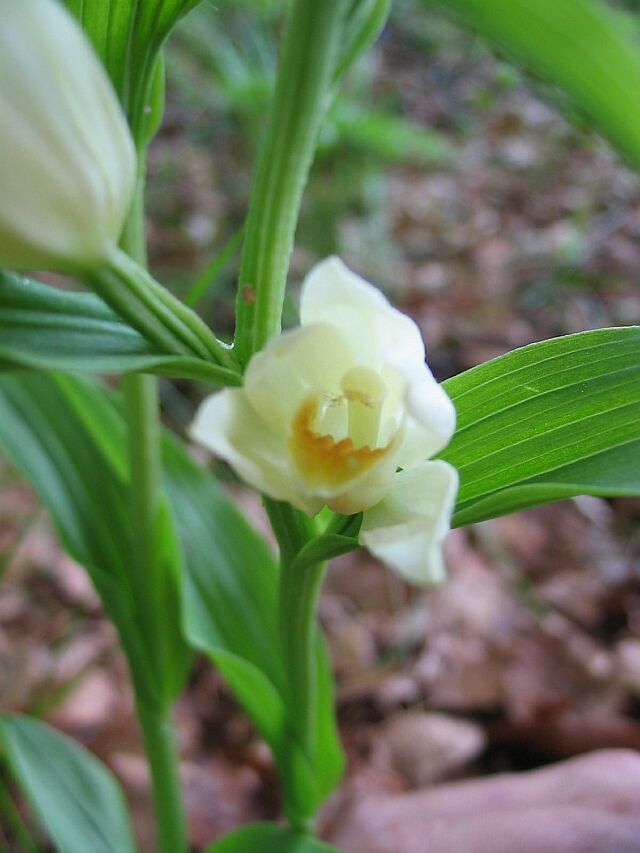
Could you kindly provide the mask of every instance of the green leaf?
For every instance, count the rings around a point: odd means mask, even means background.
[[[179,20],[198,4],[200,0],[91,0],[64,0],[67,6],[80,22],[105,66],[129,120],[134,138],[139,142],[146,142],[158,127],[162,113],[163,72],[160,66],[160,51],[166,39]]]
[[[6,716],[0,719],[0,739],[13,774],[34,809],[46,827],[59,853],[132,853],[136,850],[122,793],[114,777],[94,756],[71,739],[41,721],[21,716]]]
[[[209,361],[163,353],[149,343],[136,331],[121,320],[95,295],[60,290],[12,273],[0,272],[0,369],[23,369],[109,373],[141,371],[182,378],[200,379],[217,384],[239,384],[241,379],[238,375]]]
[[[640,167],[640,41],[631,31],[626,20],[614,8],[598,0],[463,0],[440,0],[440,4],[456,14],[474,30],[503,47],[515,60],[565,92],[577,110],[608,138],[636,167]]]
[[[326,534],[310,541],[299,551],[294,563],[296,570],[301,571],[308,567],[331,559],[357,549],[361,546],[355,537],[338,534]]]
[[[130,575],[130,558],[134,533],[128,511],[129,499],[125,425],[110,395],[101,386],[80,378],[56,374],[0,375],[0,446],[29,480],[51,514],[65,549],[86,568],[109,616],[117,627],[139,692],[150,704],[164,706],[173,699],[183,683],[188,661],[188,653],[175,620],[178,596],[178,565],[170,517],[164,509],[158,526],[166,583],[161,604],[166,611],[162,621],[166,626],[162,647],[157,647],[141,633],[138,612],[148,603],[135,601]]]
[[[310,836],[296,834],[287,828],[267,823],[260,823],[244,827],[225,836],[208,849],[206,853],[343,853],[343,852]]]
[[[361,54],[375,41],[383,30],[389,16],[391,5],[391,0],[358,0],[352,6],[349,16],[342,49],[334,78],[339,81],[341,77]]]
[[[280,643],[277,620],[277,590],[278,568],[269,547],[223,494],[210,474],[195,464],[177,443],[166,439],[164,457],[167,493],[183,540],[185,561],[183,598],[184,630],[191,644],[208,655],[217,666],[271,748],[281,770],[288,765],[285,758],[291,751],[283,694],[283,671],[278,651]],[[301,751],[296,757],[296,784],[283,775],[284,794],[309,808],[318,805],[334,787],[342,773],[343,759],[336,733],[331,674],[322,643],[319,647],[318,760],[315,767],[310,767]]]
[[[455,151],[452,147],[451,142],[436,132],[409,121],[399,116],[379,110],[368,109],[344,95],[335,104],[328,119],[335,125],[336,136],[340,141],[344,141],[361,150],[395,162],[413,161],[420,163],[444,165],[451,162],[455,156]]]
[[[441,456],[459,469],[461,482],[454,524],[464,525],[519,509],[580,494],[611,496],[640,494],[640,327],[627,327],[584,332],[530,345],[479,366],[443,383],[458,409],[458,427],[451,443]]]

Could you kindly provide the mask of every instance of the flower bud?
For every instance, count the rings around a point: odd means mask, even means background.
[[[0,5],[0,258],[0,267],[19,269],[87,270],[106,260],[116,246],[129,206],[135,179],[135,151],[126,121],[105,71],[78,23],[56,0],[4,0]]]

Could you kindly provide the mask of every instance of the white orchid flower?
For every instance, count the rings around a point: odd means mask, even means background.
[[[456,426],[454,405],[426,366],[421,334],[413,321],[392,307],[379,291],[346,268],[338,258],[330,258],[313,268],[302,285],[301,326],[272,340],[249,362],[242,389],[226,389],[207,398],[200,408],[191,429],[193,438],[227,461],[242,479],[272,498],[287,502],[312,515],[325,506],[342,515],[364,512],[359,542],[410,581],[424,584],[442,579],[444,571],[440,545],[449,527],[458,481],[456,469],[443,461],[426,461],[448,443]]]
[[[107,75],[76,20],[55,0],[2,0],[0,10],[0,266],[15,269],[89,269],[106,260],[115,247],[128,209],[135,181],[135,152],[129,129]]]

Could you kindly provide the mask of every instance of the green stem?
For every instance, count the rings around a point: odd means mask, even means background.
[[[317,675],[316,647],[317,635],[316,614],[319,595],[326,569],[326,563],[317,564],[299,571],[291,563],[283,562],[280,575],[279,616],[279,629],[285,669],[288,674],[288,708],[298,741],[307,755],[313,756],[315,752]]]
[[[137,715],[141,726],[145,750],[149,761],[153,785],[154,807],[157,836],[157,846],[161,853],[185,853],[188,849],[185,815],[182,806],[182,800],[174,730],[170,711],[145,707],[137,703]]]
[[[142,633],[151,652],[149,658],[151,662],[161,664],[157,659],[157,649],[162,648],[163,626],[158,598],[162,593],[165,580],[160,571],[161,561],[157,549],[157,523],[161,496],[160,439],[157,381],[154,377],[135,374],[123,377],[122,381],[129,439],[131,509],[134,534],[132,560],[132,584]],[[183,853],[187,850],[186,825],[180,789],[178,756],[175,745],[169,708],[145,706],[139,695],[136,704],[146,752],[150,764],[159,849],[164,853]],[[161,679],[163,674],[155,668],[154,678]]]
[[[243,249],[238,292],[236,336],[234,349],[240,362],[244,364],[271,337],[279,333],[287,271],[302,195],[308,176],[323,116],[328,105],[351,0],[323,0],[319,2],[293,0],[284,30],[274,98],[256,169]]]
[[[157,576],[161,563],[157,552],[156,535],[161,487],[161,479],[158,383],[156,377],[140,374],[130,374],[122,377],[122,385],[129,446],[131,512],[132,528],[134,532],[132,547],[132,582],[135,600],[140,604],[138,614],[143,634],[152,650],[156,645],[162,633],[162,624],[157,624],[160,611],[158,604],[163,578]]]
[[[122,377],[125,415],[128,429],[131,509],[133,530],[132,583],[142,634],[148,644],[150,661],[158,664],[158,649],[162,648],[162,626],[159,602],[165,580],[160,570],[161,562],[157,547],[158,539],[157,531],[160,503],[162,498],[160,429],[158,383],[156,378],[148,375],[133,374]],[[171,720],[171,711],[163,706],[149,706],[137,694],[136,707],[151,772],[153,797],[159,848],[162,853],[186,853],[188,848],[186,821],[180,789],[179,762]],[[139,180],[135,197],[124,232],[121,245],[141,265],[147,264],[143,224],[144,210],[144,181]],[[120,263],[126,267],[126,255],[119,253]],[[161,680],[163,674],[155,668],[154,677]]]
[[[304,515],[287,504],[265,499],[265,505],[280,547],[281,565],[279,580],[278,614],[281,657],[285,674],[285,702],[288,726],[295,746],[301,749],[311,767],[315,764],[317,745],[317,705],[318,683],[317,660],[317,606],[326,568],[325,562],[301,569],[295,565],[295,557],[300,550],[315,534],[313,522]],[[294,789],[285,806],[288,820],[294,829],[308,832],[312,827],[312,815],[300,811],[295,802],[295,764],[292,760],[286,771],[293,783],[284,787]]]

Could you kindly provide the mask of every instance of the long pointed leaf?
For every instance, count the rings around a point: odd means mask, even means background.
[[[216,384],[237,384],[241,379],[232,372],[202,359],[178,357],[159,351],[137,332],[121,320],[94,294],[63,291],[12,273],[0,272],[0,369],[23,369],[90,372],[95,373],[125,373],[135,371],[159,373],[168,376],[206,380]]]
[[[130,576],[130,557],[134,535],[128,511],[129,500],[124,423],[110,396],[100,385],[79,378],[58,374],[0,375],[0,446],[29,480],[50,512],[66,550],[87,569],[109,615],[118,629],[138,687],[149,702],[165,704],[172,699],[183,682],[187,660],[187,651],[176,624],[177,598],[177,558],[169,517],[159,526],[166,542],[161,554],[166,562],[164,599],[166,632],[163,650],[150,646],[140,630],[137,612],[146,602],[135,602]]]
[[[438,0],[442,6],[460,16],[472,29],[500,45],[518,61],[566,93],[577,110],[607,137],[636,167],[640,167],[640,40],[617,10],[600,0]]]
[[[444,383],[458,411],[458,426],[453,441],[440,456],[458,468],[461,482],[454,522],[459,525],[579,494],[610,495],[640,495],[640,327],[594,330],[527,346],[468,371]]]
[[[94,756],[71,739],[38,720],[17,716],[7,716],[0,719],[0,740],[12,771],[28,799],[46,827],[60,853],[132,853],[136,850],[123,797],[115,778]]]

